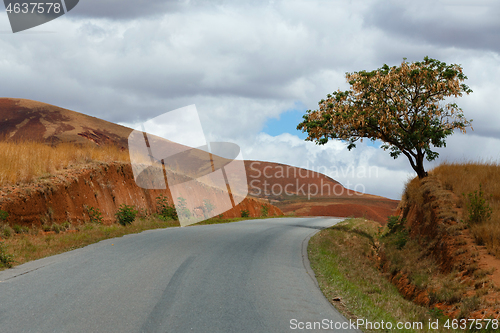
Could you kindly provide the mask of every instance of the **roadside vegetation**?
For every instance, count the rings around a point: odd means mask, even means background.
[[[403,297],[385,275],[378,268],[379,263],[377,255],[377,249],[380,245],[380,238],[383,234],[382,227],[376,222],[362,219],[349,219],[334,226],[320,232],[311,238],[308,249],[311,266],[315,273],[320,287],[327,299],[348,318],[355,319],[363,319],[373,322],[391,322],[395,329],[398,322],[410,324],[412,328],[394,331],[401,332],[429,332],[428,323],[439,320],[441,329],[432,332],[448,332],[453,331],[443,327],[447,319],[439,310],[417,305]],[[378,332],[386,330],[372,330],[359,327],[365,332]],[[419,330],[419,322],[423,328]]]
[[[147,230],[174,227],[180,227],[177,214],[174,206],[169,204],[165,196],[161,195],[156,198],[158,213],[149,215],[130,205],[121,205],[116,213],[116,223],[108,224],[103,223],[101,211],[97,208],[87,206],[88,219],[85,223],[77,224],[66,222],[59,224],[55,223],[29,227],[17,225],[11,226],[4,221],[8,218],[8,213],[0,209],[0,270],[23,264],[23,263],[83,247],[103,240],[141,232]],[[270,218],[266,209],[261,209],[261,217],[249,217],[225,218],[221,215],[213,217],[192,225],[192,226],[235,222],[243,220],[265,218]]]
[[[492,162],[474,162],[470,161],[459,163],[443,163],[431,171],[430,174],[435,175],[440,181],[445,189],[455,193],[457,207],[463,210],[463,221],[467,226],[478,245],[485,245],[489,252],[500,259],[500,165]]]
[[[92,144],[84,145],[77,145],[70,143],[62,143],[55,146],[50,146],[46,144],[37,142],[0,142],[0,185],[12,185],[18,183],[26,183],[40,177],[74,166],[86,164],[92,161],[109,162],[117,161],[126,162],[130,161],[128,151],[123,151],[112,145],[100,147]]]

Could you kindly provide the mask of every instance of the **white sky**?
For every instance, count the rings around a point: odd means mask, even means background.
[[[351,188],[363,186],[366,192],[399,199],[405,181],[414,174],[404,156],[394,160],[384,151],[366,143],[349,152],[340,141],[321,146],[303,140],[304,136],[295,130],[296,123],[287,122],[287,111],[315,109],[319,101],[334,90],[349,88],[344,77],[345,72],[376,69],[384,64],[399,65],[405,56],[410,61],[422,60],[426,55],[444,62],[461,64],[468,78],[466,82],[475,92],[458,100],[467,118],[473,118],[474,131],[463,135],[458,133],[447,139],[447,149],[440,149],[440,162],[469,159],[498,160],[500,149],[499,113],[500,97],[500,3],[496,1],[324,1],[180,1],[82,0],[70,13],[47,24],[12,35],[6,12],[0,13],[0,96],[38,100],[123,124],[137,124],[171,110],[195,103],[208,141],[232,141],[240,145],[245,159],[259,159],[324,170],[332,177]],[[270,120],[275,128],[270,132],[265,126]]]

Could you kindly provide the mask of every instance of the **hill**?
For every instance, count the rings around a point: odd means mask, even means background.
[[[245,161],[249,191],[249,195],[269,200],[269,202],[278,207],[286,214],[301,216],[323,216],[352,217],[364,217],[385,224],[388,217],[394,213],[398,205],[398,201],[379,196],[357,192],[346,188],[337,181],[321,173],[278,163],[255,161]]]
[[[397,201],[373,195],[360,193],[347,189],[335,180],[320,173],[277,163],[257,161],[244,161],[247,179],[235,179],[240,184],[247,182],[250,196],[257,200],[263,200],[277,206],[286,214],[301,216],[332,216],[345,217],[349,216],[370,218],[384,224],[397,206]],[[132,129],[73,111],[31,100],[7,98],[0,98],[0,138],[7,142],[33,141],[51,145],[73,143],[85,146],[89,144],[101,147],[114,146],[124,151],[128,151],[128,137]],[[175,170],[180,181],[207,173],[210,168],[210,162],[223,164],[227,161],[222,158],[207,159],[202,152],[191,150],[178,158],[185,167],[180,170]],[[166,150],[175,151],[178,145],[164,139]],[[53,167],[39,168],[38,174],[55,171]],[[15,170],[26,167],[16,164]],[[33,162],[22,162],[26,165],[33,165]],[[36,171],[27,173],[36,176]],[[60,168],[67,167],[60,162]]]
[[[5,98],[0,98],[0,138],[6,141],[33,141],[54,144],[66,142],[85,144],[90,141],[98,145],[115,145],[121,148],[127,148],[127,139],[132,129],[94,117],[41,102],[23,99]]]

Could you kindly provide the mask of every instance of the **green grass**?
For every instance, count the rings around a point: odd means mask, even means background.
[[[433,311],[404,299],[399,293],[397,289],[377,268],[376,251],[380,234],[380,225],[374,222],[363,219],[350,219],[322,231],[312,237],[309,243],[308,252],[310,261],[321,289],[326,298],[348,318],[355,319],[361,318],[373,322],[392,322],[394,331],[401,332],[427,332],[429,320],[434,321],[440,318],[440,326],[444,325],[446,317],[441,316],[439,312]],[[394,330],[398,322],[407,323],[423,322],[423,330],[410,329]],[[360,327],[364,332],[379,332],[384,330],[371,330]],[[431,330],[435,332],[451,332],[441,327],[442,330]],[[339,297],[341,301],[333,301]]]

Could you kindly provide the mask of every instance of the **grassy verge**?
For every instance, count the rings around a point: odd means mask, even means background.
[[[69,229],[68,231],[56,233],[45,233],[38,229],[27,229],[22,233],[14,235],[2,241],[0,249],[0,255],[10,256],[10,260],[0,261],[0,270],[7,268],[12,265],[20,265],[26,262],[54,255],[86,246],[100,241],[106,239],[118,237],[128,234],[138,233],[146,230],[153,229],[179,226],[178,221],[169,220],[165,220],[150,216],[151,217],[138,218],[131,224],[124,226],[117,224],[106,225],[104,224],[86,223]]]
[[[452,331],[443,327],[446,320],[438,311],[433,311],[404,299],[399,293],[395,286],[377,269],[376,256],[377,239],[380,233],[380,227],[378,223],[361,219],[349,219],[330,228],[323,230],[310,239],[308,250],[311,266],[315,273],[321,289],[327,299],[348,318],[355,319],[362,319],[375,323],[392,323],[392,331],[403,332],[448,332]],[[440,320],[440,329],[430,330],[427,324]],[[398,322],[413,327],[408,329],[396,329]],[[368,329],[359,326],[365,332],[380,332],[385,330]],[[423,329],[418,329],[418,323],[422,323]]]
[[[0,242],[0,270],[8,268],[12,266],[20,265],[26,262],[39,259],[83,247],[106,239],[124,236],[128,234],[139,233],[146,230],[173,227],[179,227],[179,221],[167,220],[153,216],[148,217],[138,218],[131,224],[124,226],[117,224],[106,225],[89,222],[75,227],[70,227],[68,231],[45,233],[38,229],[32,229],[24,228],[20,234],[15,234]],[[251,219],[260,219],[253,217],[244,217],[224,219],[216,217],[216,218],[207,219],[192,226],[203,225],[228,223]],[[271,217],[259,217],[262,219]]]

